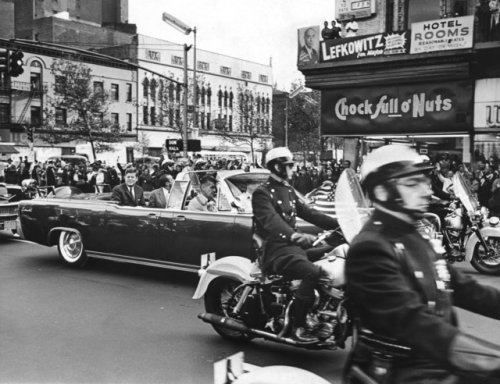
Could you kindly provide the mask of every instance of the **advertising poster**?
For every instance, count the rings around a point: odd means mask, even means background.
[[[410,54],[414,54],[447,50],[453,50],[471,48],[473,45],[473,32],[474,16],[465,16],[463,17],[457,17],[414,23],[411,26],[411,47]]]
[[[359,136],[378,134],[408,134],[442,132],[459,133],[469,132],[472,128],[472,97],[473,87],[471,81],[456,82],[430,83],[359,88],[336,89],[322,92],[321,121],[321,135]]]
[[[335,13],[340,21],[350,20],[353,15],[357,19],[366,18],[372,16],[376,11],[376,0],[336,0],[335,4],[336,6],[336,11]]]
[[[324,62],[350,60],[381,56],[387,56],[405,54],[409,53],[409,41],[410,31],[400,31],[402,32],[384,33],[341,39],[326,40],[321,42],[321,61]]]
[[[476,81],[475,88],[474,113],[474,128],[479,130],[483,129],[488,130],[493,128],[496,132],[500,126],[500,78],[489,78],[487,79],[480,79]]]
[[[317,64],[319,60],[319,43],[320,31],[319,26],[311,26],[298,29],[298,55],[297,66],[300,67],[307,65],[313,64]]]

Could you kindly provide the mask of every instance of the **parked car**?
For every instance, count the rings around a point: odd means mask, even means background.
[[[63,261],[69,265],[78,266],[84,265],[88,257],[141,264],[194,272],[199,269],[203,254],[211,259],[232,255],[252,257],[252,212],[240,210],[239,196],[244,193],[249,184],[265,182],[269,174],[266,170],[247,172],[237,170],[212,172],[217,181],[216,212],[187,211],[189,200],[199,193],[199,178],[208,171],[183,173],[178,175],[172,187],[166,209],[120,206],[111,200],[111,194],[86,194],[73,190],[57,188],[53,197],[20,202],[20,219],[23,235],[28,240],[47,246],[57,246]],[[317,233],[320,229],[301,221],[302,228],[309,233]]]
[[[18,209],[18,203],[16,198],[16,194],[14,193],[17,189],[12,186],[10,193],[7,184],[0,183],[0,230],[6,230],[16,232],[17,227]]]

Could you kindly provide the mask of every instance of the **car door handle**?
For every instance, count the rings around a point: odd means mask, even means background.
[[[186,219],[186,217],[181,215],[182,216],[177,216],[173,219],[176,221],[185,221]]]

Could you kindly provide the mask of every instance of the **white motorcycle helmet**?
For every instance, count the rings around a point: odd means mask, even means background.
[[[361,177],[360,181],[363,189],[370,199],[391,210],[407,213],[418,219],[422,212],[405,208],[401,200],[401,198],[393,180],[400,178],[421,173],[425,174],[431,171],[435,167],[430,164],[422,161],[421,156],[414,150],[406,146],[400,145],[387,145],[378,148],[368,154],[361,168]],[[389,193],[389,198],[385,201],[378,201],[373,192],[377,185],[383,185]]]
[[[277,175],[282,178],[286,178],[287,173],[285,167],[289,164],[294,164],[293,155],[288,148],[284,147],[277,147],[270,150],[266,155],[266,167],[273,173]],[[276,164],[279,167],[275,167]]]
[[[366,158],[361,167],[361,185],[368,193],[376,186],[390,179],[399,178],[419,173],[425,173],[435,168],[426,162],[423,162],[421,156],[415,151],[407,146],[399,145],[387,145],[378,148],[369,153]]]

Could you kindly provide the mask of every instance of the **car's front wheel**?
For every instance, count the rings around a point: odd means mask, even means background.
[[[69,231],[62,231],[59,236],[58,247],[59,253],[61,257],[65,263],[71,266],[79,267],[84,266],[87,261],[87,256],[84,249],[83,242],[81,235],[77,232]]]

